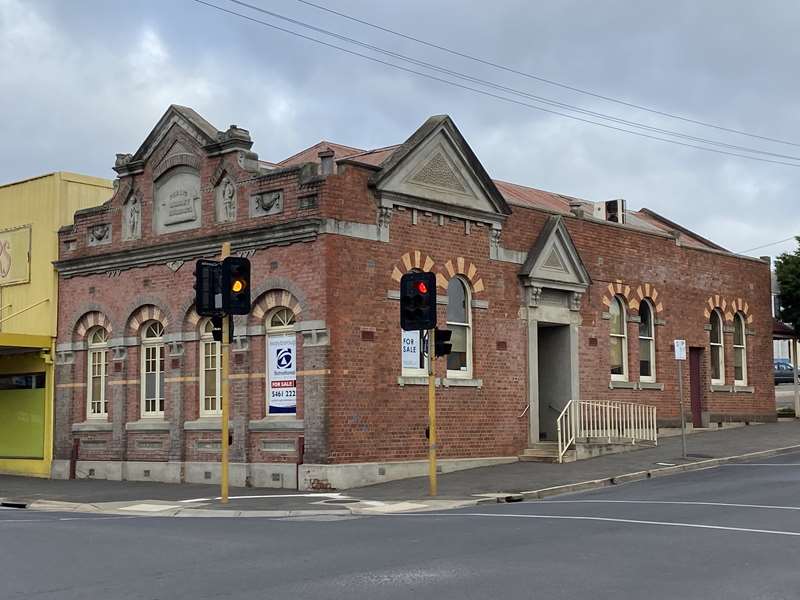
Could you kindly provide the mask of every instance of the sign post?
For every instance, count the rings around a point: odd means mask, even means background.
[[[227,505],[229,497],[229,379],[230,318],[226,314],[222,319],[221,366],[221,477],[221,502]],[[230,257],[231,247],[230,241],[222,244],[221,259]]]
[[[684,405],[683,380],[682,366],[686,358],[686,341],[681,339],[675,339],[674,344],[675,358],[677,363],[678,371],[679,394],[680,408],[681,431],[682,445],[682,458],[687,459],[686,436],[685,414]]]

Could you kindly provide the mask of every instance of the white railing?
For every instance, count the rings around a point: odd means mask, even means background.
[[[563,462],[564,454],[580,439],[584,439],[588,442],[629,443],[633,444],[645,442],[657,445],[656,407],[634,403],[610,401],[581,401],[571,400],[559,415],[557,422],[559,462]]]

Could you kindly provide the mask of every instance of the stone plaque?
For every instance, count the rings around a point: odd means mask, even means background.
[[[273,191],[261,192],[250,197],[250,215],[254,217],[281,213],[283,209],[283,190],[275,190]]]
[[[179,167],[170,171],[156,182],[156,213],[154,221],[155,233],[160,234],[186,230],[199,227],[201,223],[201,205],[200,178],[197,171],[189,167]]]

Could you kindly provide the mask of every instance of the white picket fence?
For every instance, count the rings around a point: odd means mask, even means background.
[[[627,443],[651,443],[657,446],[656,406],[633,403],[612,401],[595,401],[571,400],[559,415],[557,422],[559,462],[563,462],[564,455],[577,441],[584,439],[588,442]]]

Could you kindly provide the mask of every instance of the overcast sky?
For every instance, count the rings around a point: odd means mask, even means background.
[[[758,162],[679,146],[598,127],[491,98],[377,64],[215,10],[191,0],[39,0],[0,0],[0,183],[61,169],[112,178],[115,152],[134,152],[171,102],[191,106],[222,130],[233,123],[250,130],[261,160],[277,161],[322,139],[367,149],[402,142],[431,114],[450,114],[492,177],[597,201],[623,196],[631,208],[648,207],[737,252],[800,234],[800,148],[694,125],[582,95],[465,60],[341,18],[293,0],[247,0],[251,4],[403,54],[524,92],[632,121],[722,142],[799,158],[760,157],[798,163],[798,167]],[[690,118],[800,144],[800,44],[800,4],[780,1],[560,1],[314,0],[335,10],[527,73]],[[339,44],[345,44],[223,0],[209,2]],[[776,255],[795,246],[786,242],[751,253]],[[354,46],[346,47],[400,63]]]

